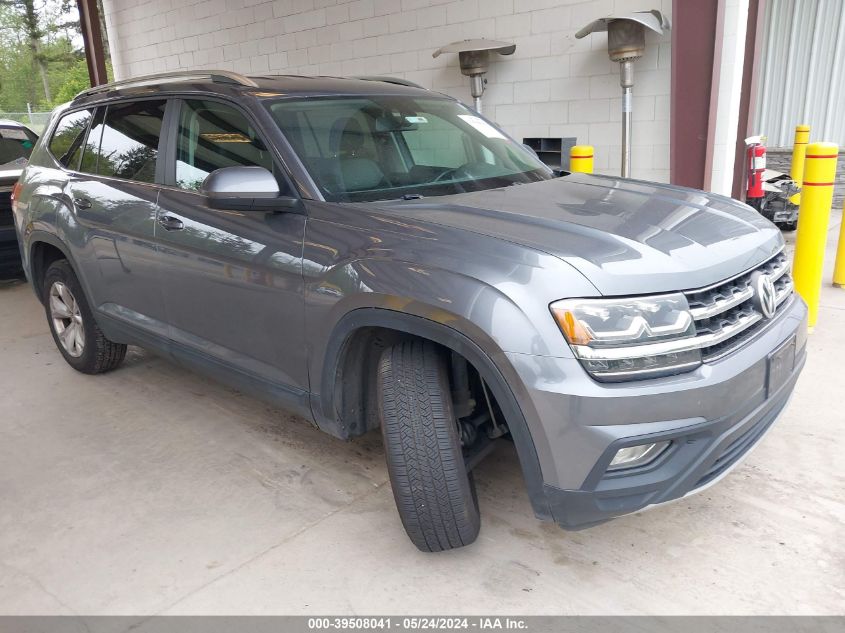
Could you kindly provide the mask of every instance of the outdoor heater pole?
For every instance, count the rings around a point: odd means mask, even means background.
[[[504,56],[513,54],[517,45],[511,43],[492,40],[488,40],[483,39],[466,40],[455,42],[434,51],[432,56],[436,58],[443,53],[457,53],[462,74],[470,78],[470,89],[475,111],[480,114],[482,113],[482,97],[486,85],[485,75],[488,70],[491,54],[496,53]]]
[[[647,29],[662,35],[671,25],[659,10],[633,12],[627,15],[606,17],[595,20],[575,33],[577,40],[596,32],[607,32],[607,47],[610,60],[620,64],[620,84],[622,88],[622,104],[621,177],[631,178],[632,114],[632,104],[634,77],[634,61],[644,54],[646,46],[645,33]]]
[[[484,82],[483,75],[479,74],[470,76],[471,84],[471,91],[474,101],[474,108],[478,114],[482,114],[482,96],[484,89]]]
[[[622,98],[622,141],[621,174],[623,178],[630,178],[631,162],[632,124],[632,101],[633,79],[633,60],[625,60],[620,62],[620,83],[623,91]]]

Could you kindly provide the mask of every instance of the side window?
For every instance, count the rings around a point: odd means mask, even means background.
[[[161,99],[128,103],[111,104],[106,108],[104,120],[97,128],[102,130],[97,155],[96,174],[143,182],[151,183],[155,181],[156,162],[166,101]],[[86,149],[86,156],[97,136],[93,127]],[[83,159],[86,167],[90,167],[90,163]]]
[[[65,167],[72,169],[77,169],[84,139],[87,128],[92,116],[92,110],[82,110],[66,114],[60,119],[49,142],[49,149],[52,155]]]
[[[184,100],[181,107],[177,144],[176,165],[176,183],[178,187],[190,190],[198,190],[205,177],[216,169],[232,166],[261,166],[273,172],[273,162],[270,153],[246,118],[234,107],[214,101]]]

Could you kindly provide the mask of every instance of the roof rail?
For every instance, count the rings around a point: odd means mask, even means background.
[[[417,88],[427,90],[426,88],[414,82],[401,78],[386,76],[355,76],[354,79],[370,81],[376,81]]]
[[[216,83],[226,83],[252,87],[259,87],[255,81],[241,74],[224,70],[198,70],[194,71],[179,71],[145,75],[130,79],[120,80],[96,86],[82,91],[74,97],[74,101],[81,97],[95,94],[118,88],[138,87],[189,80],[209,80]]]

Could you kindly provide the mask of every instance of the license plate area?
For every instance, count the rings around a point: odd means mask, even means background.
[[[794,370],[796,351],[796,336],[793,335],[774,351],[769,354],[767,364],[766,398],[771,397],[789,378]]]

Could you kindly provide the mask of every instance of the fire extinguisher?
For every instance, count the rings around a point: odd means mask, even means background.
[[[753,136],[744,140],[747,146],[746,156],[747,172],[747,179],[746,202],[760,212],[764,196],[763,181],[763,173],[766,167],[766,148],[764,144],[765,137],[759,136]]]

